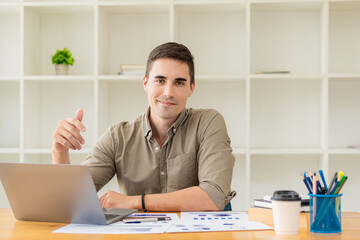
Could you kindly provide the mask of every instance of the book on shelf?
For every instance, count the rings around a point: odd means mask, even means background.
[[[142,64],[123,64],[121,65],[120,66],[120,72],[117,74],[122,75],[144,75],[146,70],[146,65]]]
[[[256,207],[250,207],[248,210],[248,220],[250,221],[261,222],[265,224],[272,225],[273,225],[273,220],[272,209]],[[304,227],[309,229],[309,212],[302,212],[301,214],[300,212],[299,227]]]
[[[254,207],[259,207],[263,208],[272,209],[272,204],[271,197],[273,196],[264,196],[263,199],[254,199],[254,204],[253,202]],[[301,195],[301,204],[300,211],[303,212],[308,212],[310,211],[309,202],[309,196],[307,195]]]

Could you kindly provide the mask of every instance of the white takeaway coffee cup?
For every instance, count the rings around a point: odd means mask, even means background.
[[[298,193],[294,191],[286,190],[282,190],[280,191],[275,191],[271,199],[272,203],[273,221],[276,234],[298,234],[300,212],[301,200]]]

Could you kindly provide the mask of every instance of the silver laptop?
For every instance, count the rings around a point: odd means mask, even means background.
[[[97,224],[104,225],[119,221],[128,215],[137,211],[134,209],[103,209],[98,198],[95,187],[87,166],[60,164],[59,165],[45,164],[7,163],[0,163],[0,178],[13,211],[15,217],[19,220],[31,221],[76,223],[87,224]]]

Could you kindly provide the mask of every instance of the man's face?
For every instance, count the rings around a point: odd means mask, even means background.
[[[187,98],[191,96],[195,86],[195,84],[190,85],[189,66],[184,62],[168,58],[160,58],[152,63],[152,66],[147,79],[144,75],[143,82],[144,88],[148,95],[148,99],[151,110],[151,119],[155,121],[159,119],[175,121],[178,116],[186,106]]]

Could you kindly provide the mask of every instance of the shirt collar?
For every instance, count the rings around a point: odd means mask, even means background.
[[[168,130],[167,133],[168,136],[174,135],[178,129],[183,123],[189,114],[189,110],[185,108],[184,109],[180,114],[176,120]]]
[[[152,134],[151,129],[149,115],[150,117],[150,107],[148,107],[147,111],[143,115],[143,119],[142,123],[143,121],[144,136],[149,139],[151,138]]]
[[[168,130],[167,135],[169,136],[172,134],[170,133],[175,134],[178,129],[183,123],[185,121],[189,114],[190,110],[185,108],[180,114],[176,120]],[[149,116],[150,116],[150,106],[145,114],[143,114],[143,123],[144,135],[147,139],[151,139],[152,135],[152,133]]]

